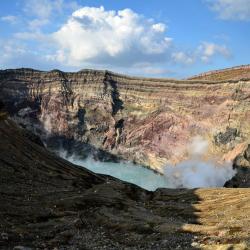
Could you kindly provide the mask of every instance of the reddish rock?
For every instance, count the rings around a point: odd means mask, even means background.
[[[54,140],[58,137],[75,142],[76,148],[81,154],[90,149],[113,155],[158,169],[166,163],[175,163],[189,157],[190,145],[193,137],[199,136],[208,141],[209,147],[206,156],[212,158],[221,158],[226,154],[231,152],[238,145],[244,143],[248,140],[250,116],[250,80],[239,77],[235,80],[205,81],[200,78],[193,80],[154,79],[124,76],[105,71],[84,70],[74,73],[66,73],[56,70],[46,72],[29,69],[0,70],[0,98],[6,105],[8,110],[16,120],[35,132],[42,133],[45,142],[49,136],[53,136]],[[226,133],[228,129],[237,130],[237,135],[230,137],[224,144],[215,140],[220,135]],[[25,112],[28,107],[30,112]]]

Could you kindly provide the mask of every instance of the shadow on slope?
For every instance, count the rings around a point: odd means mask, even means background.
[[[35,143],[25,136],[24,132],[9,120],[0,121],[0,160],[1,164],[0,171],[0,204],[0,246],[5,249],[11,249],[15,246],[21,245],[33,248],[43,248],[63,247],[74,249],[78,248],[87,249],[122,249],[126,247],[130,249],[174,249],[178,247],[182,249],[190,249],[194,235],[183,231],[181,227],[187,223],[196,223],[196,216],[192,204],[197,203],[199,199],[192,190],[159,190],[155,192],[150,192],[133,185],[108,176],[98,175],[70,163],[50,153],[46,149]]]
[[[159,189],[154,192],[144,190],[135,185],[123,182],[110,176],[98,175],[81,167],[72,164],[54,155],[38,144],[12,121],[4,119],[0,123],[0,215],[0,247],[4,249],[11,249],[15,246],[23,246],[42,249],[52,249],[56,247],[60,249],[182,249],[199,249],[210,246],[214,249],[222,244],[229,249],[235,249],[247,249],[243,242],[249,241],[249,235],[250,193],[249,189],[175,189]]]

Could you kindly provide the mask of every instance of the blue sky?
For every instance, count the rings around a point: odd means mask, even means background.
[[[10,68],[29,67],[44,70],[50,70],[56,68],[66,71],[75,71],[86,68],[106,69],[122,73],[158,77],[167,77],[182,78],[209,70],[229,67],[244,64],[249,64],[250,52],[249,48],[250,40],[250,0],[150,0],[146,1],[88,0],[11,0],[0,0],[0,43],[2,54],[0,58],[0,69]]]

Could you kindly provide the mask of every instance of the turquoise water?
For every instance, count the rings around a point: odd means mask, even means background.
[[[96,173],[110,175],[127,182],[135,184],[145,189],[152,191],[156,190],[158,188],[187,188],[210,187],[222,187],[226,181],[232,178],[236,172],[232,167],[231,162],[227,163],[219,164],[212,161],[209,162],[198,159],[193,159],[182,162],[174,166],[169,165],[163,168],[164,175],[158,174],[151,170],[135,164],[125,161],[117,163],[96,161],[90,157],[84,160],[78,158],[73,156],[67,158],[66,154],[60,152],[59,155],[63,158],[77,165],[82,166]]]
[[[149,169],[127,162],[111,163],[113,162],[102,162],[96,161],[90,158],[83,160],[76,159],[72,157],[67,158],[67,160],[73,163],[84,167],[96,173],[104,174],[112,176],[127,182],[133,183],[145,189],[152,191],[160,187],[168,187],[166,178],[162,175],[160,175]]]

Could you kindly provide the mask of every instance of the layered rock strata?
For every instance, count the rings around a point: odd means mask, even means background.
[[[159,170],[166,164],[173,164],[190,157],[192,150],[190,146],[193,138],[199,136],[209,144],[209,149],[204,157],[208,158],[233,160],[239,152],[243,150],[248,141],[250,130],[250,79],[242,79],[217,81],[157,79],[130,77],[106,71],[83,70],[75,73],[66,73],[56,70],[46,72],[29,69],[0,70],[0,97],[15,120],[41,136],[48,147],[56,148],[61,147],[84,156],[90,153],[103,160],[115,160],[120,157]]]

